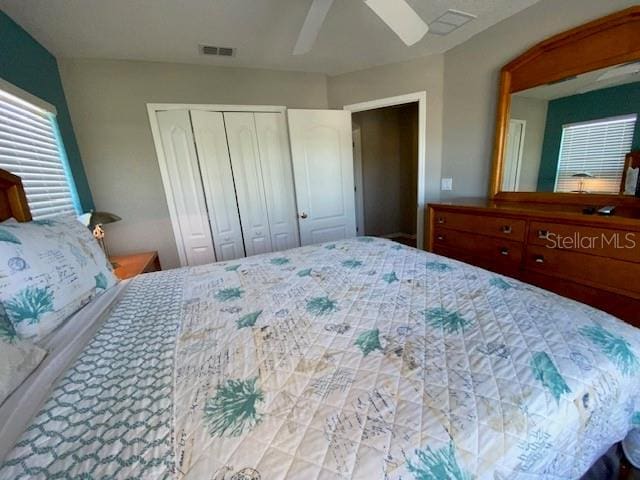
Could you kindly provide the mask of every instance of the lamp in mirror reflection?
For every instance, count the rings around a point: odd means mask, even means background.
[[[121,220],[121,217],[112,213],[97,211],[93,211],[79,216],[79,221],[89,228],[92,232],[93,235],[105,253],[108,258],[109,254],[107,246],[105,242],[105,232],[103,225],[116,222]]]
[[[594,177],[593,175],[587,172],[577,172],[572,175],[572,178],[574,178],[578,179],[578,189],[574,192],[579,193],[589,193],[587,192],[589,191],[585,190],[585,185],[588,180],[589,179],[593,179]]]

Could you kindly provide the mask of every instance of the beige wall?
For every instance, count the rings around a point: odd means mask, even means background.
[[[526,124],[518,190],[526,192],[536,192],[537,186],[545,130],[548,105],[548,101],[546,100],[523,97],[514,94],[511,103],[511,119],[525,120]]]
[[[534,44],[550,36],[615,11],[634,5],[637,1],[623,0],[542,0],[532,6],[484,31],[445,54],[444,59],[443,177],[453,177],[453,192],[443,192],[443,199],[452,197],[487,196],[488,189],[495,118],[498,75],[501,66]]]
[[[195,103],[253,105],[264,104],[303,108],[327,108],[326,79],[325,75],[251,69],[211,67],[181,64],[126,61],[86,60],[60,60],[60,71],[84,165],[97,209],[119,214],[123,220],[107,227],[107,240],[112,253],[123,253],[147,250],[158,250],[163,267],[170,268],[179,265],[177,252],[146,109],[146,103]]]
[[[426,90],[426,133],[425,194],[428,201],[439,199],[439,187],[442,157],[442,121],[443,75],[444,57],[440,54],[412,61],[397,63],[345,74],[328,78],[328,99],[330,108],[341,108],[345,105],[373,100]]]
[[[360,128],[362,160],[365,235],[386,235],[396,233],[416,234],[417,152],[417,128],[418,114],[417,103],[398,108],[390,107],[353,113],[353,124]]]

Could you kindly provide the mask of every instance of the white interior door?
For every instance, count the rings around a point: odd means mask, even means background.
[[[288,110],[289,127],[296,196],[297,200],[301,244],[306,245],[356,236],[354,185],[354,172],[352,148],[351,112],[342,110]]]
[[[224,117],[233,174],[243,233],[245,249],[248,256],[272,251],[271,235],[260,162],[256,131],[253,112],[225,112]]]
[[[157,115],[167,174],[165,179],[165,188],[169,187],[168,197],[175,210],[175,220],[179,228],[184,251],[180,255],[187,265],[195,265],[215,262],[215,257],[200,174],[188,110],[159,111]]]
[[[278,251],[296,247],[300,245],[292,170],[288,138],[284,114],[272,112],[261,112],[254,114],[259,149],[260,161],[271,235],[272,247],[274,251]]]
[[[191,110],[191,117],[201,173],[216,257],[218,261],[224,261],[240,258],[245,256],[244,246],[231,166],[222,112]]]

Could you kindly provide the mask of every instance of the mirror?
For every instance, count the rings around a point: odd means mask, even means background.
[[[640,215],[640,191],[637,180],[640,164],[640,5],[636,5],[552,36],[532,46],[503,66],[500,71],[495,136],[489,194],[494,201],[554,204],[554,208],[578,208],[599,205],[614,205],[632,210]]]
[[[640,62],[629,62],[592,71],[512,93],[510,97],[510,108],[502,167],[501,192],[538,192],[555,193],[635,195],[638,184],[638,162],[629,153],[640,149]]]

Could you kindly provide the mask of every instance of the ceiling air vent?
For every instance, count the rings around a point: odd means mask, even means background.
[[[457,29],[476,18],[476,15],[450,9],[442,15],[429,24],[429,33],[439,35],[446,35]]]
[[[230,47],[221,47],[205,45],[200,45],[200,50],[203,55],[225,56],[228,57],[234,56],[235,50]]]

